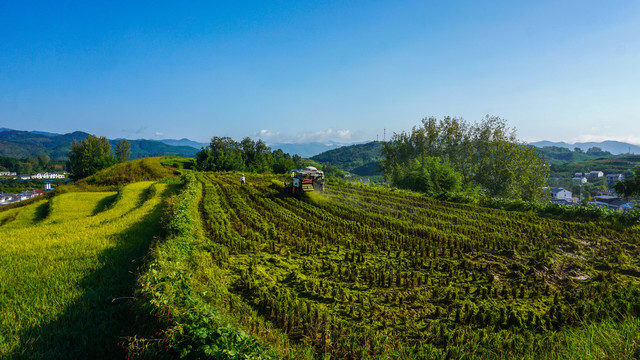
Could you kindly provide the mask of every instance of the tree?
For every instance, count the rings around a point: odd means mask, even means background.
[[[48,155],[44,154],[40,154],[38,155],[38,159],[39,167],[42,169],[46,169],[50,162],[50,158]]]
[[[602,150],[600,147],[592,147],[588,149],[586,153],[587,155],[598,156],[605,157],[603,156],[608,156],[612,155],[610,152]]]
[[[123,139],[122,139],[116,144],[116,148],[115,152],[117,160],[120,163],[128,161],[128,160],[130,156],[130,144],[127,140]]]
[[[21,162],[17,164],[18,172],[18,173],[22,174],[26,174],[28,175],[32,173],[33,171],[33,164],[29,162]]]
[[[456,172],[448,162],[443,162],[439,157],[426,157],[422,159],[415,159],[409,166],[405,166],[395,173],[395,177],[391,183],[401,188],[409,189],[417,191],[437,193],[461,191],[462,185],[462,177],[460,173]]]
[[[27,164],[28,163],[31,164],[33,171],[37,171],[39,168],[40,163],[37,157],[31,156],[26,159]]]
[[[635,170],[635,174],[629,177],[623,181],[618,181],[614,184],[614,188],[616,193],[626,198],[629,198],[635,196],[640,197],[640,168]]]
[[[213,137],[208,147],[202,148],[196,155],[196,169],[203,171],[243,171],[285,173],[298,166],[302,162],[299,156],[292,157],[280,149],[273,151],[261,140],[255,141],[247,137],[238,142],[228,137]]]
[[[104,137],[99,138],[94,135],[88,135],[86,139],[78,141],[74,140],[71,146],[71,150],[68,154],[69,160],[69,168],[72,173],[72,179],[77,180],[89,176],[104,168],[114,165],[116,160],[111,153],[111,146],[108,140]]]
[[[542,199],[544,195],[542,190],[549,173],[549,166],[540,154],[533,148],[517,141],[515,129],[509,128],[504,120],[497,117],[486,116],[480,123],[470,124],[459,118],[446,117],[439,121],[434,118],[422,119],[422,127],[414,127],[410,133],[403,132],[392,136],[391,140],[383,145],[382,152],[383,157],[380,168],[393,184],[415,170],[415,159],[424,169],[427,157],[436,157],[441,159],[442,163],[447,163],[462,176],[463,186],[472,188],[479,185],[487,195],[528,200]],[[434,166],[432,161],[429,166]]]

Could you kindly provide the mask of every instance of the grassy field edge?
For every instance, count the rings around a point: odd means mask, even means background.
[[[228,359],[269,359],[277,357],[274,353],[242,330],[231,325],[221,312],[200,298],[202,293],[194,289],[201,279],[195,279],[197,268],[196,264],[202,260],[198,249],[204,242],[199,216],[199,202],[202,195],[202,186],[191,173],[182,177],[184,184],[181,192],[167,200],[164,227],[167,238],[157,242],[151,251],[148,269],[139,277],[138,304],[139,319],[137,333],[123,340],[122,345],[129,359],[196,358],[210,357]],[[224,286],[209,290],[219,297],[226,292]],[[215,282],[207,281],[210,285]]]

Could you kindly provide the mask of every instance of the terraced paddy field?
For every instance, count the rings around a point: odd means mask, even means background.
[[[72,192],[0,213],[0,348],[0,358],[15,359],[25,358],[38,359],[123,358],[123,352],[116,346],[121,336],[129,335],[132,321],[129,300],[135,288],[135,271],[140,266],[152,240],[160,231],[158,224],[162,208],[162,202],[171,190],[169,185],[147,181],[126,185],[117,192]]]
[[[282,357],[337,358],[415,359],[432,358],[637,358],[640,354],[640,258],[639,229],[600,222],[560,221],[523,212],[512,212],[438,201],[412,193],[347,185],[329,185],[325,195],[299,198],[283,196],[281,178],[252,175],[247,186],[239,186],[236,174],[197,173],[200,189],[199,216],[204,238],[194,242],[199,261],[192,274],[216,273],[216,284],[204,275],[191,280],[201,299],[236,321],[236,325],[268,343],[268,334],[279,333],[287,339],[276,346]],[[224,297],[212,295],[210,289],[220,288],[219,283],[226,284]]]
[[[640,359],[640,227],[602,221],[564,221],[537,216],[529,212],[513,212],[439,201],[415,193],[343,184],[328,184],[326,193],[300,197],[284,196],[281,176],[250,175],[246,186],[238,185],[239,173],[192,173],[158,183],[147,181],[126,185],[117,191],[71,192],[0,213],[0,358],[78,358],[363,359]]]

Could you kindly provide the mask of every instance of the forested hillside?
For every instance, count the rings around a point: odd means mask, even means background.
[[[320,163],[333,165],[342,170],[350,172],[359,175],[368,176],[381,174],[378,169],[379,160],[380,160],[383,143],[378,141],[369,142],[369,143],[344,146],[336,149],[330,150],[314,156],[311,159]]]
[[[66,160],[67,155],[71,148],[70,144],[74,141],[84,140],[89,134],[84,132],[78,131],[72,133],[61,135],[43,135],[42,133],[23,131],[7,130],[0,132],[0,156],[16,158],[23,158],[45,154],[49,156],[54,160]],[[154,156],[185,156],[194,157],[197,150],[189,146],[171,146],[158,141],[148,140],[129,140],[131,147],[131,159]],[[109,140],[114,148],[119,140]]]
[[[572,150],[563,147],[549,146],[543,147],[535,147],[536,151],[545,157],[551,164],[562,164],[570,162],[583,161],[613,156],[611,153],[604,151],[599,148],[590,148],[585,152],[578,148]]]
[[[620,155],[607,158],[599,158],[568,163],[560,164],[553,164],[551,168],[552,173],[556,176],[570,177],[577,172],[602,171],[606,174],[622,173],[626,175],[633,173],[633,168],[640,166],[640,155]]]

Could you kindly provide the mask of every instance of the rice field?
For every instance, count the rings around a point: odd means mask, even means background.
[[[0,214],[0,327],[0,358],[52,359],[57,358],[111,358],[124,356],[116,345],[120,337],[128,334],[131,321],[130,303],[135,283],[135,271],[142,263],[142,259],[160,228],[157,224],[161,215],[162,201],[172,189],[169,185],[145,181],[124,186],[117,192],[72,192],[59,195],[49,200],[39,201],[25,207],[8,210]]]

